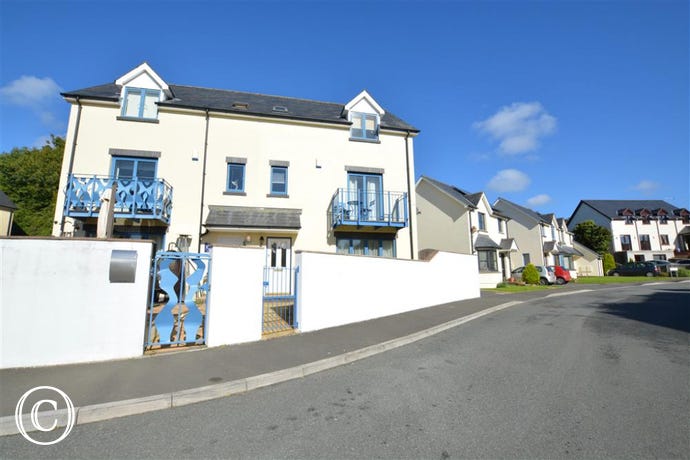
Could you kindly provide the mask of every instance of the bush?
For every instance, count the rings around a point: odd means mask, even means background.
[[[680,268],[679,268],[677,273],[679,277],[690,277],[690,272],[688,269]]]
[[[522,273],[522,280],[527,284],[539,284],[540,277],[539,273],[534,265],[530,263],[525,268]]]
[[[611,270],[616,268],[616,264],[613,255],[609,253],[605,253],[603,256],[603,269],[605,276]]]

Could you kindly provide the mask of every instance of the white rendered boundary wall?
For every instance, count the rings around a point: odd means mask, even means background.
[[[300,266],[298,293],[298,313],[299,329],[305,332],[352,323],[480,296],[478,265],[476,256],[443,252],[438,252],[430,261],[417,261],[359,256],[348,256],[322,253],[298,252],[296,265]]]
[[[7,368],[52,365],[137,357],[142,355],[151,266],[152,242],[128,240],[62,239],[0,239],[0,368]],[[110,263],[113,250],[132,251],[136,254],[134,282],[110,282]]]

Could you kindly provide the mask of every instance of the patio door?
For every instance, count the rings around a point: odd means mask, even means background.
[[[292,263],[291,238],[276,238],[268,237],[266,247],[266,257],[264,281],[266,295],[276,294],[279,295],[288,295],[292,293],[291,273]]]
[[[368,221],[382,220],[383,209],[382,190],[382,176],[377,174],[348,173],[348,203],[351,207],[350,211],[354,211],[356,216],[359,216],[359,220],[370,220]]]
[[[117,197],[116,206],[120,212],[150,211],[153,207],[156,196],[155,184],[156,186],[157,159],[128,157],[113,157],[112,164],[112,177],[117,183]]]

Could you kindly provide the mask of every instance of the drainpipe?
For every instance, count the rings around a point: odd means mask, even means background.
[[[201,252],[201,247],[202,227],[204,207],[205,187],[206,170],[207,162],[208,133],[209,131],[209,109],[206,109],[205,128],[204,150],[203,157],[201,193],[200,216],[199,220],[198,241],[198,252]]]
[[[68,184],[67,185],[69,188],[69,181],[71,177],[73,170],[74,157],[75,157],[77,142],[80,124],[80,119],[82,110],[82,106],[80,102],[80,97],[76,95],[76,101],[78,108],[75,130],[70,156],[67,175]],[[62,236],[64,231],[65,221],[66,218],[64,208],[63,210],[60,225],[60,236]]]
[[[412,203],[411,199],[412,197],[410,181],[410,169],[409,146],[409,142],[410,132],[411,131],[407,130],[405,140],[406,162],[407,185],[408,191],[408,213],[410,221],[410,242],[411,260],[418,259],[415,257],[414,246],[414,238],[412,221],[413,215],[416,223],[416,210],[414,210],[415,214],[413,214]]]
[[[474,243],[473,238],[474,240],[472,229],[472,221],[471,208],[468,208],[469,226],[470,241],[471,253],[473,256],[475,253]]]

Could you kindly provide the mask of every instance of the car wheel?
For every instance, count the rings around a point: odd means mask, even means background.
[[[611,275],[614,276],[620,276],[620,273],[616,272],[615,272]]]
[[[566,282],[563,277],[558,277],[555,284],[562,285],[566,284]]]
[[[548,284],[548,280],[545,278],[540,278],[539,283],[541,285],[546,285]]]

